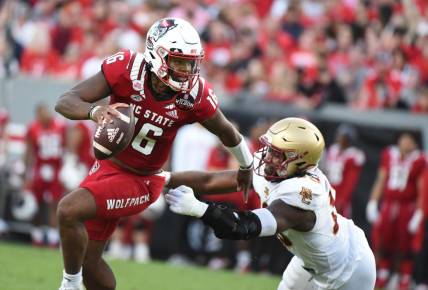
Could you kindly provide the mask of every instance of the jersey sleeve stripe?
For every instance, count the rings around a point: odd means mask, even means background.
[[[129,68],[129,65],[134,61],[136,54],[134,51],[130,50],[129,49],[130,57],[126,66],[126,70],[130,69]]]
[[[140,67],[139,73],[137,79],[142,81],[144,83],[145,68],[146,64],[144,57],[143,56],[143,61]]]
[[[204,92],[205,80],[204,78],[200,77],[199,80],[197,88],[195,89],[196,93],[195,98],[195,103],[199,103],[201,101],[203,92]]]
[[[138,53],[136,56],[134,61],[132,67],[130,74],[130,77],[131,81],[136,80],[138,77],[140,70],[140,68],[144,58],[142,54]]]
[[[195,100],[196,100],[200,91],[200,82],[201,84],[200,78],[197,83],[195,85],[191,90],[190,92],[190,96]]]

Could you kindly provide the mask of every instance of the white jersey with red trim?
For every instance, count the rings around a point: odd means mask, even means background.
[[[253,185],[264,203],[268,205],[277,200],[281,200],[287,204],[305,210],[312,210],[316,216],[316,222],[313,228],[307,232],[302,232],[290,229],[283,232],[277,236],[287,248],[291,252],[303,261],[305,269],[313,275],[315,285],[323,289],[336,289],[349,280],[357,265],[356,261],[360,260],[367,241],[362,230],[355,226],[352,220],[347,219],[338,214],[334,206],[335,193],[327,179],[320,169],[315,168],[308,171],[306,175],[283,180],[279,182],[270,182],[254,173],[253,180]]]

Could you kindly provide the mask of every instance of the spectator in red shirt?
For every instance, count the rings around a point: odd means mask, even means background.
[[[419,92],[419,96],[415,104],[413,105],[412,110],[413,113],[422,114],[427,114],[428,112],[428,89],[426,88],[421,88]]]
[[[59,61],[59,57],[56,51],[51,48],[51,41],[50,36],[47,25],[41,22],[36,24],[35,25],[35,31],[27,47],[25,47],[21,60],[21,70],[25,73],[29,74],[33,76],[40,76],[56,72],[55,71]]]
[[[359,97],[360,105],[362,108],[373,109],[387,107],[395,107],[399,100],[402,86],[402,81],[398,72],[392,69],[392,57],[387,53],[381,53],[377,55],[374,69],[368,74]]]

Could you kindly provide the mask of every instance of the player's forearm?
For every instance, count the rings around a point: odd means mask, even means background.
[[[235,127],[224,116],[221,111],[217,111],[217,113],[211,118],[201,123],[204,127],[219,138],[224,146],[231,152],[240,164],[240,167],[246,169],[251,168],[253,160],[252,155],[243,137]]]
[[[217,136],[226,147],[233,147],[238,145],[243,139],[243,138],[236,128],[229,122],[225,123],[228,125],[223,128],[219,131]]]
[[[237,172],[232,170],[227,171],[209,172],[195,171],[173,172],[167,185],[166,186],[170,188],[175,188],[181,185],[185,185],[192,188],[195,193],[202,195],[216,194],[229,193],[237,191],[236,176]]]
[[[373,188],[371,193],[370,200],[373,200],[378,201],[380,198],[382,194],[383,188],[383,184],[382,184],[379,182],[377,180]]]
[[[215,115],[211,118],[206,120],[201,123],[204,127],[219,138],[223,145],[227,147],[232,147],[237,145],[241,142],[242,138],[237,129],[233,125],[232,123],[228,121],[220,110],[218,110]]]
[[[65,93],[59,98],[55,107],[55,110],[66,118],[74,120],[82,120],[89,119],[89,114],[92,104],[107,97],[111,92],[110,88],[102,72],[101,71],[93,76],[81,82]]]
[[[58,100],[55,106],[55,111],[59,113],[65,117],[72,120],[84,120],[89,118],[89,112],[91,109],[92,104],[88,102],[81,100],[77,94],[71,90],[63,94]]]
[[[27,140],[26,145],[26,150],[24,154],[24,158],[25,174],[24,179],[27,180],[30,178],[31,178],[31,173],[34,162],[33,146],[31,142],[32,141]]]

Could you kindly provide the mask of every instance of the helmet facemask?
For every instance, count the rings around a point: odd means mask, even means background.
[[[204,55],[187,55],[180,53],[173,52],[169,52],[165,58],[165,64],[167,73],[163,81],[174,90],[186,93],[190,91],[195,85],[199,79],[200,71],[200,65]]]
[[[259,149],[255,155],[255,158],[259,159],[259,163],[254,170],[256,174],[261,176],[265,178],[269,181],[272,181],[285,179],[296,173],[298,167],[293,163],[301,157],[298,154],[295,150],[282,150],[274,146],[268,142],[264,135],[260,138],[260,142],[264,145],[261,149]]]

